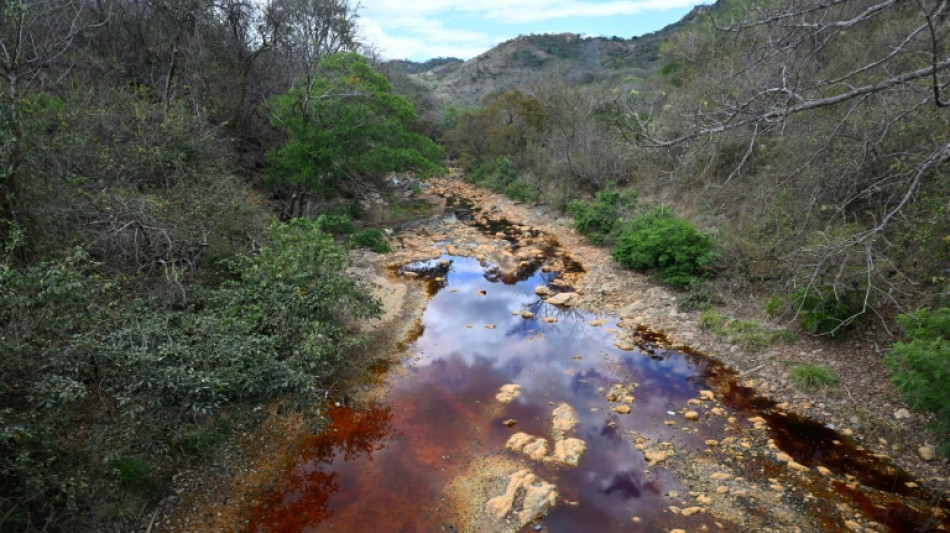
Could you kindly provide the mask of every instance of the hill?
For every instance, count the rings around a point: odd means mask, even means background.
[[[445,103],[461,107],[477,106],[486,94],[517,88],[529,88],[545,79],[559,79],[571,85],[590,85],[609,84],[615,87],[619,85],[634,87],[647,84],[651,76],[659,70],[658,58],[661,44],[707,9],[706,5],[698,7],[681,20],[658,31],[629,39],[618,37],[586,37],[573,33],[526,35],[505,42],[466,62],[451,58],[439,58],[420,63],[408,61],[390,61],[389,66],[407,75],[430,90],[435,97]]]

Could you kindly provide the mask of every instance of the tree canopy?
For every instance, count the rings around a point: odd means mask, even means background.
[[[378,182],[389,171],[406,171],[431,172],[441,168],[442,150],[432,140],[415,130],[417,117],[410,100],[394,93],[392,85],[384,76],[373,70],[366,59],[352,52],[329,55],[318,64],[318,75],[305,83],[298,83],[289,91],[271,99],[272,124],[287,133],[287,143],[270,154],[270,176],[279,183],[303,188],[323,196],[330,196],[338,192],[355,192]]]

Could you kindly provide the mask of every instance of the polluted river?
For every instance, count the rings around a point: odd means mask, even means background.
[[[598,289],[574,284],[586,276],[583,256],[571,256],[553,236],[450,196],[446,215],[404,230],[400,253],[388,264],[387,279],[429,294],[424,307],[394,356],[352,394],[338,398],[328,414],[332,422],[327,431],[302,441],[276,480],[244,514],[242,529],[257,532],[340,531],[606,532],[825,531],[945,531],[950,529],[950,501],[837,429],[810,419],[748,387],[725,365],[665,336],[641,317],[585,310],[584,295]]]

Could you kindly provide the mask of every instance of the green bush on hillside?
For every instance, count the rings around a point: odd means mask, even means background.
[[[481,162],[466,171],[465,177],[465,181],[485,187],[497,193],[503,193],[508,186],[517,180],[517,175],[513,168],[508,158],[504,156],[500,156],[496,158]]]
[[[353,242],[362,247],[367,248],[377,253],[388,253],[391,249],[382,232],[375,228],[369,228],[356,233],[352,238]]]
[[[840,336],[853,326],[856,320],[861,314],[862,301],[860,297],[861,293],[855,290],[840,289],[830,286],[825,286],[818,288],[803,288],[793,294],[790,299],[791,304],[797,312],[800,320],[799,324],[802,330],[813,334],[827,336],[833,338]],[[772,309],[775,303],[771,300],[767,305],[767,309]]]
[[[621,231],[611,256],[623,266],[640,271],[656,271],[660,278],[671,285],[682,288],[689,286],[701,277],[710,276],[718,257],[710,236],[700,232],[687,221],[679,218],[666,209],[659,207],[638,215],[627,225]]]
[[[621,191],[616,189],[608,189],[599,192],[592,201],[575,200],[568,206],[568,211],[574,218],[574,227],[596,244],[602,245],[613,244],[616,240],[617,234],[625,217],[632,213],[637,203],[637,191],[630,189]]]
[[[322,231],[337,236],[345,236],[353,234],[355,230],[355,226],[350,216],[343,214],[321,214],[315,220],[315,225]]]
[[[505,188],[503,192],[505,196],[513,200],[526,203],[535,202],[538,198],[538,191],[523,181],[516,179],[516,180],[508,184]]]
[[[941,451],[950,456],[950,370],[950,306],[935,310],[923,309],[913,313],[900,315],[897,320],[905,333],[905,340],[894,344],[883,360],[894,373],[893,381],[904,399],[912,408],[933,413],[937,418],[934,428],[944,441]]]
[[[182,449],[199,451],[226,429],[217,420],[226,415],[236,421],[256,405],[287,396],[311,403],[314,388],[329,386],[351,362],[346,355],[362,341],[352,327],[361,319],[377,315],[379,306],[366,285],[346,275],[347,252],[313,222],[297,220],[270,228],[267,244],[254,254],[242,254],[226,262],[228,280],[218,287],[181,286],[187,298],[167,301],[138,294],[133,280],[111,277],[80,247],[61,258],[19,268],[9,255],[0,258],[0,347],[5,355],[0,362],[0,488],[7,499],[5,526],[15,529],[40,517],[56,517],[71,530],[89,530],[88,525],[71,520],[92,516],[92,507],[103,506],[103,514],[126,521],[129,503],[118,490],[115,502],[93,501],[86,495],[100,495],[110,478],[121,486],[150,484],[155,474],[148,465]],[[149,464],[131,458],[148,456]],[[76,434],[77,424],[90,431]],[[102,457],[124,458],[103,463]]]

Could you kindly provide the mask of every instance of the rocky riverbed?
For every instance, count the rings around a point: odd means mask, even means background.
[[[465,438],[423,456],[422,465],[461,450],[465,460],[440,459],[437,485],[434,501],[411,501],[401,524],[465,531],[516,531],[525,526],[567,531],[579,524],[609,524],[603,530],[669,530],[862,531],[945,530],[948,526],[948,464],[929,455],[923,417],[906,412],[889,385],[872,336],[836,345],[806,339],[753,353],[722,341],[701,328],[697,314],[677,311],[677,295],[645,277],[616,267],[606,250],[589,245],[550,210],[518,204],[452,179],[433,182],[427,191],[449,214],[401,228],[391,238],[397,250],[385,255],[363,253],[354,268],[376,279],[387,315],[367,328],[377,333],[377,356],[390,359],[389,372],[375,382],[355,384],[349,394],[353,403],[337,414],[356,439],[377,434],[380,420],[396,424],[416,404],[399,384],[411,382],[426,364],[427,338],[442,322],[420,320],[429,294],[432,307],[450,301],[443,315],[463,306],[487,307],[500,289],[533,280],[528,290],[513,290],[503,316],[492,314],[491,322],[463,318],[445,338],[493,338],[526,323],[516,340],[526,354],[550,336],[565,345],[578,333],[595,338],[595,348],[557,355],[558,380],[545,365],[523,356],[530,373],[546,375],[543,388],[517,371],[503,377],[521,378],[496,384],[484,395],[444,395],[441,403],[459,403],[444,425],[464,420],[454,431]],[[148,528],[157,531],[231,531],[235,530],[300,531],[304,522],[266,522],[261,502],[281,515],[308,516],[317,524],[329,517],[288,507],[288,476],[331,472],[338,464],[332,442],[314,442],[299,422],[275,408],[272,420],[259,435],[248,435],[243,460],[220,465],[214,475],[184,474],[178,479],[180,494],[151,517]],[[789,385],[785,374],[790,363],[820,360],[832,367],[841,381],[838,389],[806,396]],[[652,368],[675,362],[685,378],[674,393],[659,394]],[[456,285],[465,267],[483,267],[478,288]],[[561,402],[549,391],[562,380],[582,390]],[[379,501],[401,508],[382,490]],[[475,380],[455,373],[451,380]],[[412,440],[423,450],[434,445]],[[347,529],[336,519],[334,529]]]

